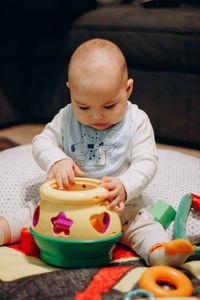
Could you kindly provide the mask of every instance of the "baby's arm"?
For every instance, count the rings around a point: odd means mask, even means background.
[[[68,188],[70,183],[73,184],[74,182],[75,172],[82,177],[83,174],[76,164],[73,161],[73,160],[64,153],[63,144],[64,135],[63,131],[64,125],[64,116],[68,107],[63,108],[54,118],[51,122],[46,125],[42,133],[38,135],[34,138],[32,142],[33,150],[33,156],[35,160],[40,167],[47,172],[47,181],[55,178],[60,189],[64,187]]]
[[[64,116],[66,109],[66,108],[60,110],[58,114],[54,117],[52,121],[46,125],[42,133],[34,137],[32,141],[32,153],[34,158],[36,162],[44,171],[48,172],[51,166],[56,162],[67,158],[66,154],[64,153],[63,146],[63,130]]]
[[[129,168],[122,175],[118,176],[125,188],[127,195],[126,201],[128,201],[139,196],[142,192],[152,180],[156,172],[157,168],[157,163],[158,157],[154,134],[151,124],[147,115],[139,109],[135,117],[135,130],[133,133],[132,142],[129,161],[130,161]]]
[[[130,149],[129,166],[127,170],[121,175],[119,169],[119,175],[116,177],[106,177],[102,178],[101,182],[102,186],[103,186],[109,190],[107,197],[111,202],[108,206],[109,209],[115,209],[119,212],[123,211],[125,206],[125,202],[130,200],[139,196],[144,189],[153,178],[155,174],[157,167],[157,151],[152,127],[148,117],[143,111],[137,109],[135,115],[133,116],[134,124],[134,129],[132,135],[132,141]]]
[[[144,189],[153,178],[155,174],[157,167],[157,151],[152,127],[147,115],[142,111],[137,109],[133,115],[133,127],[132,138],[132,142],[130,148],[130,153],[128,156],[129,165],[128,169],[124,173],[124,168],[122,168],[123,173],[121,175],[119,170],[117,177],[106,177],[102,179],[102,183],[109,191],[108,195],[108,199],[113,200],[109,205],[109,208],[114,208],[118,206],[117,212],[123,211],[126,202],[130,200],[139,196]]]

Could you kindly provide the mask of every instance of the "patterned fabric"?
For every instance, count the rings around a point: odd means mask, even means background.
[[[30,255],[28,256],[22,251],[19,244],[11,247],[0,247],[0,277],[2,281],[0,281],[0,300],[7,300],[42,299],[40,300],[53,299],[82,300],[122,300],[126,294],[132,290],[139,288],[139,281],[142,274],[148,268],[143,261],[127,248],[117,244],[112,253],[112,261],[104,267],[98,268],[66,269],[59,269],[47,265],[38,258]],[[183,297],[184,300],[199,299],[200,295],[200,277],[199,273],[200,267],[200,261],[191,261],[183,265],[178,269],[184,273],[191,281],[193,286],[193,298]],[[167,298],[172,300],[173,298]]]

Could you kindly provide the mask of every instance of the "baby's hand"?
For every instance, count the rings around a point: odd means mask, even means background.
[[[69,188],[70,184],[72,185],[75,184],[75,173],[80,176],[83,176],[84,174],[80,169],[75,163],[72,159],[68,158],[61,160],[53,164],[49,171],[47,175],[47,181],[51,180],[55,178],[59,189]]]
[[[106,198],[110,201],[111,201],[109,205],[107,206],[109,210],[110,209],[114,209],[118,211],[116,212],[121,212],[124,210],[126,197],[126,192],[124,186],[119,178],[115,177],[103,177],[101,180],[101,186],[105,187],[109,191]]]

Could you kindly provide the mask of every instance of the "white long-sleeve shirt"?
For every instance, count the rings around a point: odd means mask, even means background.
[[[131,137],[128,150],[122,166],[110,176],[116,176],[120,178],[124,185],[127,193],[127,202],[132,199],[137,202],[135,198],[139,196],[143,190],[152,179],[156,171],[157,165],[157,151],[155,143],[153,130],[147,115],[135,105],[131,105],[132,113],[130,132]],[[5,171],[8,166],[8,162],[13,168],[13,162],[17,170],[18,180],[24,184],[24,177],[27,173],[30,182],[27,184],[31,185],[36,182],[37,187],[45,180],[45,174],[55,162],[68,157],[64,152],[64,118],[68,105],[57,114],[51,122],[47,124],[42,133],[36,136],[33,140],[32,149],[33,147],[33,155],[37,163],[45,172],[42,171],[37,167],[28,150],[31,148],[23,146],[16,148],[13,158],[10,157],[9,151],[2,153],[3,157],[2,162],[5,162]],[[4,216],[7,220],[9,224],[11,232],[11,242],[17,242],[20,238],[20,231],[22,227],[29,227],[31,223],[33,211],[40,198],[38,194],[38,189],[34,189],[34,194],[27,193],[30,197],[26,196],[26,186],[24,186],[24,194],[16,188],[16,195],[12,204],[13,209],[10,211],[5,207],[1,207],[0,215]],[[121,214],[120,218],[126,220],[132,213],[128,206],[126,210]],[[21,160],[16,158],[24,155],[23,164],[24,168],[20,165],[16,165],[16,163],[20,164]],[[8,203],[9,199],[1,199],[4,203]],[[1,182],[3,186],[8,184]],[[7,177],[4,178],[7,182]],[[127,214],[127,209],[129,213]]]
[[[137,105],[131,104],[132,109],[131,128],[131,141],[124,161],[122,165],[119,169],[108,176],[114,176],[120,178],[126,190],[127,196],[126,202],[140,195],[143,190],[153,178],[155,174],[157,166],[157,151],[152,127],[148,117],[142,110],[138,109]],[[34,137],[32,144],[33,146],[33,156],[38,165],[47,172],[54,163],[68,157],[64,150],[64,119],[66,114],[66,110],[70,108],[68,104],[67,106],[60,110],[51,122],[46,125],[42,133]]]

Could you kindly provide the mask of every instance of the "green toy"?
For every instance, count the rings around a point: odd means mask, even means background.
[[[193,201],[193,195],[195,199],[195,195],[190,194],[186,194],[181,200],[177,211],[174,223],[173,232],[173,238],[175,239],[182,238],[188,240],[188,238],[186,234],[186,226],[188,215],[190,211]],[[198,247],[194,245],[195,251],[190,257],[191,258],[196,258],[200,256],[200,247]]]
[[[155,220],[162,224],[162,225],[165,229],[168,228],[171,223],[175,218],[176,212],[172,206],[165,202],[161,200],[158,200],[155,204],[150,211],[151,215],[155,218]]]
[[[170,225],[173,220],[174,220],[173,231],[173,238],[176,239],[180,239],[180,238],[184,239],[189,240],[186,234],[186,228],[187,220],[191,207],[192,207],[198,212],[200,212],[200,196],[188,193],[181,199],[177,212],[174,210],[172,206],[165,202],[161,200],[158,200],[155,204],[150,211],[150,212],[155,219],[156,221],[160,222],[165,229]],[[199,258],[200,256],[200,247],[194,245],[195,252],[190,256],[190,260],[192,258]]]

